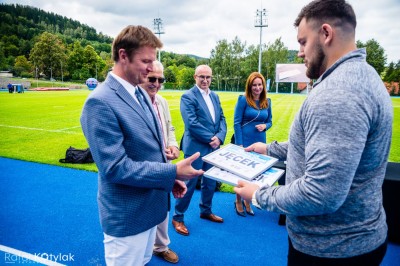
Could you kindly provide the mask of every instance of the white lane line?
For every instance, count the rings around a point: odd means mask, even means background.
[[[76,134],[82,134],[80,133],[76,132],[72,132],[64,131],[67,129],[55,130],[50,130],[39,128],[33,128],[20,126],[16,126],[2,125],[0,123],[0,127],[15,128],[19,129],[32,130],[39,131],[52,132],[59,133]]]
[[[38,256],[25,252],[15,249],[1,245],[0,246],[0,250],[6,252],[4,253],[12,254],[16,256],[20,257],[36,262],[44,264],[44,265],[65,266],[64,264],[61,264]],[[10,263],[13,263],[11,260]]]
[[[81,128],[81,126],[75,126],[73,127],[72,127],[60,129],[62,131],[72,129]]]

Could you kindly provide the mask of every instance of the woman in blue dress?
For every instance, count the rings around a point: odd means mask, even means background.
[[[234,113],[234,124],[235,144],[245,147],[257,142],[261,142],[266,143],[266,132],[272,125],[272,117],[271,100],[267,97],[266,84],[264,76],[257,72],[252,72],[249,76],[246,82],[245,94],[239,96]],[[237,214],[244,217],[247,214],[254,216],[254,213],[248,201],[243,201],[239,195],[236,195],[235,208]]]

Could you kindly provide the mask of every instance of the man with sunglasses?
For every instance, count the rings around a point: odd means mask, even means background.
[[[146,91],[150,98],[155,112],[162,129],[163,141],[166,157],[170,161],[178,158],[180,153],[175,135],[175,129],[173,125],[168,104],[166,100],[161,95],[157,94],[165,80],[163,73],[163,65],[158,61],[153,61],[153,70],[147,75],[147,81],[139,85]],[[170,240],[168,233],[168,229],[169,211],[164,221],[157,226],[156,236],[153,250],[153,254],[160,257],[169,262],[173,263],[177,263],[179,259],[178,255],[168,247]],[[186,190],[186,186],[184,182],[178,181],[182,188]]]
[[[218,149],[225,139],[227,129],[226,122],[218,95],[210,90],[212,75],[212,71],[210,67],[206,65],[201,65],[196,68],[194,77],[196,85],[182,95],[180,105],[180,110],[185,126],[185,130],[181,142],[181,149],[183,150],[185,159],[198,152],[204,156]],[[186,182],[187,188],[187,192],[183,197],[176,200],[175,209],[175,213],[173,217],[172,224],[177,232],[185,236],[189,235],[189,231],[184,223],[184,213],[188,208],[197,183],[196,178]],[[201,183],[200,218],[219,223],[223,222],[222,218],[212,213],[212,201],[217,181],[203,177]],[[192,165],[197,169],[201,169],[205,171],[211,168],[211,165],[204,162],[199,157]]]

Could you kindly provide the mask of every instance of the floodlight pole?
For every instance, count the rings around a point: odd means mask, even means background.
[[[155,18],[153,21],[153,25],[154,33],[158,35],[159,39],[161,39],[161,34],[165,34],[164,30],[163,29],[163,23],[161,18]],[[161,61],[161,50],[159,50],[158,53],[158,61],[162,62]]]
[[[63,67],[62,62],[62,60],[60,60],[61,67],[61,71],[62,81],[63,83],[63,70],[62,65]]]
[[[258,72],[261,73],[261,67],[262,49],[262,28],[264,27],[268,27],[267,17],[267,13],[266,9],[258,10],[257,8],[255,22],[255,27],[259,27],[260,29],[260,40],[259,51],[259,55]]]
[[[37,66],[35,66],[36,74],[37,86],[38,88],[38,70],[39,70]]]

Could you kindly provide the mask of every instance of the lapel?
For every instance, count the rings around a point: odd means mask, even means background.
[[[109,74],[106,81],[112,90],[113,89],[118,96],[134,110],[147,125],[152,132],[156,138],[162,145],[161,138],[160,129],[157,120],[154,120],[156,127],[155,129],[149,121],[143,109],[140,105],[131,95],[115,78],[110,75]],[[154,109],[150,102],[149,96],[139,87],[137,87],[142,95],[144,100],[147,104],[149,108],[152,113],[153,119],[157,117],[155,117]]]
[[[168,142],[169,136],[169,132],[168,119],[167,115],[164,111],[164,107],[166,110],[166,107],[160,98],[160,97],[157,93],[155,96],[155,101],[158,108],[158,113],[159,111],[160,118],[162,125],[161,124],[163,136],[165,142],[165,146],[167,147],[169,143]],[[157,116],[159,115],[157,114],[156,114]]]
[[[218,102],[216,96],[216,94],[211,91],[210,92],[210,97],[214,107],[215,115],[215,123],[216,125],[219,120],[220,116],[216,114],[219,114],[219,105],[217,104]]]
[[[202,108],[204,109],[208,116],[209,120],[213,123],[213,120],[207,105],[201,93],[199,88],[196,86],[193,88],[194,94]],[[215,104],[213,100],[212,99],[212,95],[210,92],[210,97],[213,103],[215,110]]]

